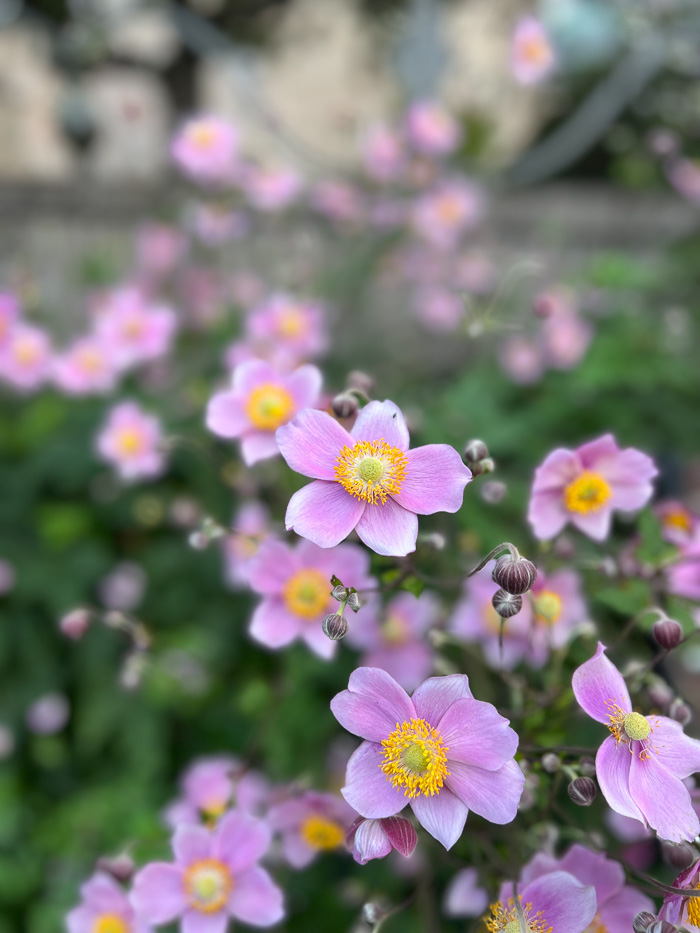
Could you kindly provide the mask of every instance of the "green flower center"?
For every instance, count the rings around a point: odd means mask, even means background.
[[[404,754],[404,762],[407,768],[416,773],[421,773],[425,771],[430,761],[430,756],[424,747],[418,743],[414,743],[407,748]]]
[[[380,459],[373,457],[365,457],[359,464],[357,468],[358,475],[364,482],[371,483],[375,483],[379,481],[383,475],[384,469],[383,463]]]
[[[625,714],[624,723],[624,730],[628,737],[634,740],[641,740],[646,739],[650,732],[650,725],[645,717],[641,714],[636,712]]]

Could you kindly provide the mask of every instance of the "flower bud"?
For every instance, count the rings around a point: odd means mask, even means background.
[[[633,929],[634,933],[646,933],[650,926],[652,924],[656,921],[656,917],[648,911],[642,911],[636,915],[633,921]]]
[[[677,722],[684,727],[692,720],[692,713],[689,707],[683,700],[676,698],[671,704],[668,711],[668,717]]]
[[[589,777],[578,777],[569,784],[567,789],[570,799],[579,806],[590,806],[593,802],[596,796],[597,791],[595,782]]]
[[[506,619],[514,616],[522,610],[522,596],[509,593],[503,589],[499,589],[492,598],[492,604],[499,616]]]
[[[357,592],[350,592],[347,596],[346,604],[348,608],[355,612],[359,611],[361,604]]]
[[[334,397],[331,403],[332,410],[336,417],[343,419],[349,418],[356,414],[358,410],[358,402],[356,397],[348,392],[344,392]]]
[[[679,872],[690,866],[695,857],[696,851],[693,846],[686,842],[682,842],[678,844],[662,841],[661,844],[661,853],[663,861],[668,865]]]
[[[90,624],[90,610],[82,607],[78,607],[65,615],[60,619],[59,626],[61,632],[67,637],[77,641],[81,639],[87,630]]]
[[[482,474],[495,472],[495,463],[493,459],[489,457],[472,464],[470,468],[474,477]]]
[[[499,504],[505,497],[507,493],[507,485],[500,481],[494,480],[490,480],[482,484],[480,489],[480,493],[482,500],[491,505]]]
[[[345,600],[348,594],[347,588],[341,584],[337,584],[333,589],[331,593],[332,597],[336,600],[340,602]]]
[[[675,925],[663,920],[655,920],[646,928],[646,933],[677,933],[678,929]]]
[[[206,534],[201,531],[196,531],[188,536],[188,544],[195,550],[201,551],[206,550],[210,542]]]
[[[483,441],[476,439],[472,439],[466,444],[463,455],[464,462],[470,467],[479,463],[483,460],[489,457],[489,452],[487,446]]]
[[[348,390],[354,389],[359,390],[368,396],[371,392],[374,385],[374,381],[372,377],[363,371],[357,370],[353,370],[348,374],[346,382]]]
[[[583,776],[594,777],[596,772],[595,761],[592,757],[584,757],[580,759],[579,766],[580,771]]]
[[[541,763],[543,770],[547,773],[552,774],[558,771],[561,763],[558,754],[551,752],[546,752],[541,759]]]
[[[530,590],[537,578],[537,570],[534,564],[524,558],[515,558],[509,553],[498,558],[493,568],[492,579],[509,594],[518,595],[525,593]]]
[[[652,628],[652,633],[659,646],[668,651],[672,650],[678,646],[683,638],[683,630],[680,624],[675,620],[666,617],[655,622]]]
[[[647,694],[650,701],[654,706],[662,708],[668,707],[674,698],[674,693],[668,684],[660,678],[654,677],[647,689]]]
[[[325,635],[330,639],[334,641],[344,638],[348,631],[348,623],[344,616],[334,613],[326,616],[323,620],[322,625],[322,629]]]
[[[128,884],[132,877],[136,866],[132,858],[127,853],[123,853],[115,857],[100,857],[97,861],[96,868],[109,874],[122,884]]]

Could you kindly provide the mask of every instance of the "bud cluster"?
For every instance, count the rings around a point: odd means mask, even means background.
[[[495,464],[493,460],[489,455],[488,449],[485,443],[478,439],[472,439],[466,445],[463,454],[463,459],[465,463],[469,468],[474,476],[493,472],[495,468]]]

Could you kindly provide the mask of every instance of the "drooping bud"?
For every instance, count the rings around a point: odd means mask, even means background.
[[[671,704],[668,711],[668,717],[677,722],[684,727],[692,720],[692,713],[689,707],[684,701],[677,697]]]
[[[695,859],[696,851],[689,843],[683,842],[676,844],[665,841],[661,841],[661,854],[664,862],[674,869],[679,872],[690,866]]]
[[[509,594],[518,595],[524,594],[531,589],[537,578],[537,569],[533,563],[522,557],[515,557],[510,553],[502,556],[497,559],[492,572],[492,579],[504,590]]]
[[[489,457],[489,452],[485,443],[478,439],[473,439],[466,443],[463,455],[464,462],[471,468],[485,459]]]
[[[491,505],[499,504],[505,497],[507,493],[507,485],[500,481],[494,480],[490,480],[483,483],[480,489],[481,498],[487,503]]]
[[[322,629],[325,635],[330,639],[334,641],[344,638],[348,631],[348,623],[344,616],[334,613],[326,616],[323,620],[322,625]]]
[[[348,390],[356,389],[367,395],[372,391],[374,384],[373,378],[368,374],[359,370],[353,370],[348,374],[346,382]]]
[[[503,589],[499,589],[492,598],[492,604],[498,615],[505,619],[513,617],[521,611],[522,607],[522,596],[509,593]]]
[[[593,802],[596,796],[597,790],[595,782],[589,777],[579,777],[571,781],[567,788],[568,794],[571,800],[578,805],[583,806],[590,806]]]
[[[652,633],[659,646],[668,651],[675,649],[681,642],[683,638],[683,630],[680,624],[675,620],[668,618],[664,618],[655,622],[652,628]]]
[[[90,624],[91,615],[90,610],[82,607],[74,609],[62,617],[59,622],[60,631],[67,637],[77,641],[81,639],[87,630]]]
[[[109,874],[122,884],[128,884],[132,877],[136,866],[132,858],[126,853],[122,853],[115,857],[100,857],[97,862],[96,866],[98,870],[103,871]]]
[[[543,770],[547,773],[553,774],[559,770],[561,762],[559,757],[556,753],[548,752],[541,757],[541,763]]]
[[[356,414],[358,410],[358,401],[356,397],[348,392],[338,394],[332,399],[331,406],[336,417],[343,419],[349,418]]]
[[[634,933],[647,933],[650,926],[652,924],[656,921],[656,917],[648,911],[642,911],[636,915],[633,921],[633,929]]]
[[[348,594],[347,588],[343,584],[339,584],[333,587],[331,594],[333,596],[331,597],[340,602],[345,600]]]
[[[380,819],[381,826],[393,848],[405,857],[409,857],[413,852],[417,844],[417,834],[414,826],[409,820],[401,816],[396,815],[391,817]]]

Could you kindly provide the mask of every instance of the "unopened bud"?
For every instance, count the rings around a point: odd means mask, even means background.
[[[473,463],[470,467],[473,476],[495,472],[495,463],[493,459],[488,457],[480,461]]]
[[[661,854],[664,862],[675,870],[679,872],[690,866],[694,859],[697,851],[688,842],[682,842],[678,844],[663,841],[661,844]]]
[[[100,857],[97,861],[96,866],[98,870],[103,871],[109,874],[122,884],[126,884],[131,880],[136,866],[132,858],[127,853],[123,853],[115,857]]]
[[[507,485],[503,482],[495,480],[490,480],[485,482],[481,485],[480,492],[482,500],[492,505],[500,503],[505,497],[507,493]]]
[[[447,543],[444,535],[438,532],[432,532],[421,536],[421,543],[425,546],[437,551],[443,551],[445,548]]]
[[[569,784],[567,789],[570,799],[576,804],[582,806],[590,806],[593,802],[596,796],[597,791],[595,782],[589,777],[578,777]]]
[[[77,641],[81,639],[87,630],[90,624],[91,614],[89,609],[79,607],[66,614],[60,619],[59,626],[62,633],[67,637]]]
[[[647,933],[650,926],[652,924],[656,921],[656,917],[648,911],[642,911],[634,917],[633,924],[633,929],[634,933]]]
[[[584,776],[591,777],[595,776],[596,771],[595,760],[590,757],[584,757],[580,759],[579,766],[580,773]]]
[[[678,933],[678,929],[675,925],[663,920],[659,920],[655,919],[646,929],[646,933]]]
[[[337,584],[333,589],[331,593],[332,597],[339,602],[344,600],[347,598],[348,592],[347,587],[341,584]]]
[[[477,439],[473,439],[466,443],[463,455],[463,459],[467,466],[471,467],[489,457],[489,452],[487,446],[483,441]]]
[[[541,759],[541,763],[543,770],[547,773],[553,774],[559,770],[561,762],[559,756],[552,752],[546,752]]]
[[[522,596],[509,593],[503,589],[499,589],[492,598],[492,604],[498,615],[505,619],[512,617],[521,611],[522,607]]]
[[[336,417],[343,419],[349,418],[356,414],[358,410],[358,401],[356,397],[349,393],[345,392],[338,395],[333,398],[331,404],[332,410]]]
[[[525,558],[515,557],[509,553],[498,558],[492,572],[492,579],[504,590],[509,594],[518,595],[524,594],[531,589],[537,578],[537,570],[534,564]]]
[[[355,389],[360,391],[367,395],[370,394],[374,386],[374,379],[368,374],[359,370],[353,370],[348,375],[346,382],[349,390]]]
[[[355,592],[351,592],[347,594],[346,606],[354,612],[358,612],[361,607],[361,605],[358,594]]]
[[[325,635],[330,639],[334,641],[344,638],[348,631],[348,623],[344,616],[334,613],[326,616],[323,620],[322,625],[322,629]]]
[[[676,698],[671,704],[668,711],[668,717],[677,722],[684,727],[692,720],[692,713],[688,705],[683,700]]]
[[[683,630],[680,624],[675,620],[666,617],[655,622],[652,628],[652,633],[659,646],[668,651],[672,650],[680,644],[683,638]]]

